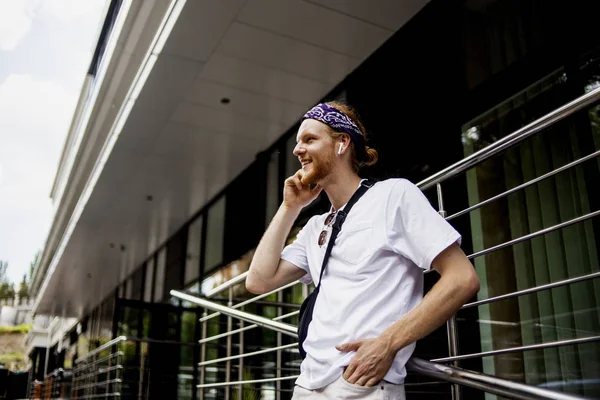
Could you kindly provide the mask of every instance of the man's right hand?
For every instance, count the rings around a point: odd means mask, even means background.
[[[318,185],[316,185],[312,190],[309,185],[302,184],[301,180],[304,172],[301,168],[292,176],[286,179],[284,186],[284,197],[283,204],[290,209],[295,210],[301,209],[309,204],[317,198],[323,188]]]

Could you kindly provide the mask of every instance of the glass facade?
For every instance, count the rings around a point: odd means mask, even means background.
[[[600,25],[587,21],[600,10],[599,3],[579,1],[557,4],[536,0],[506,0],[449,2],[433,0],[324,99],[344,98],[355,107],[372,136],[370,142],[379,152],[380,162],[362,173],[379,178],[404,177],[415,183],[497,141],[577,97],[600,85]],[[197,367],[198,362],[292,344],[290,338],[263,328],[249,329],[195,346],[197,341],[249,325],[221,315],[198,323],[202,310],[169,299],[169,289],[189,288],[201,295],[247,270],[261,234],[280,205],[284,180],[300,167],[293,153],[297,125],[292,128],[203,209],[128,278],[125,285],[90,314],[87,334],[91,342],[105,336],[108,326],[117,335],[179,341],[186,344],[171,354],[163,374],[177,374],[176,386],[165,388],[164,398],[200,398],[195,378],[206,383],[279,377],[298,373],[299,355],[293,348]],[[600,210],[600,158],[596,157],[459,216],[452,215],[600,150],[600,106],[594,104],[442,184],[444,204],[452,225],[463,235],[463,250],[470,255]],[[463,308],[457,316],[460,355],[475,355],[459,361],[461,367],[517,381],[590,397],[600,397],[600,348],[599,341],[529,350],[525,346],[600,336],[600,282],[597,278]],[[482,285],[475,302],[599,272],[600,220],[594,217],[472,258]],[[274,319],[297,310],[302,299],[312,289],[296,285],[239,308]],[[205,389],[202,398],[247,398],[289,399],[293,381],[280,381],[240,387]],[[416,355],[426,359],[446,358],[449,354],[445,325],[417,344]],[[409,376],[407,391],[409,399],[428,394],[450,399],[450,385],[414,385],[420,379]],[[252,297],[242,283],[211,298],[216,302],[237,304]],[[329,209],[325,195],[303,211],[289,237],[290,243],[309,216]],[[470,399],[497,398],[465,387],[463,397]],[[435,285],[437,274],[425,274],[425,291]],[[437,193],[431,188],[424,192],[437,209]],[[297,325],[297,315],[282,321]]]

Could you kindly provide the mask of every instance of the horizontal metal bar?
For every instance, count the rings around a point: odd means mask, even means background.
[[[600,272],[593,273],[577,277],[559,281],[548,284],[538,286],[531,288],[518,291],[474,302],[465,304],[460,309],[464,309],[481,305],[510,298],[516,297],[541,291],[550,289],[575,283],[583,281],[600,277]]]
[[[411,358],[407,364],[407,369],[412,372],[478,389],[486,392],[503,396],[510,399],[529,400],[577,400],[581,399],[580,397],[507,380],[492,376],[451,366],[438,364],[415,358]]]
[[[600,215],[600,210],[598,210],[556,225],[531,233],[509,241],[478,252],[472,254],[467,257],[468,259],[472,259],[515,244],[543,235],[568,226],[587,220]]]
[[[583,344],[590,342],[600,341],[600,336],[592,336],[589,337],[565,340],[545,343],[515,347],[478,353],[474,353],[456,356],[434,359],[430,361],[436,362],[448,362],[458,360],[474,358],[479,358],[510,353],[549,348],[571,345]]]
[[[205,297],[211,297],[229,288],[230,287],[235,285],[245,280],[248,274],[248,271],[245,272],[212,289],[205,294]]]
[[[201,366],[227,361],[263,354],[286,349],[294,348],[298,348],[298,343],[289,344],[265,349],[253,352],[240,354],[222,358],[214,359],[198,363],[198,366]]]
[[[72,371],[73,375],[74,375],[80,371],[91,368],[93,366],[105,361],[107,361],[116,357],[125,355],[123,354],[125,353],[121,351],[117,351],[117,352],[111,354],[105,357],[99,359],[92,362],[87,363],[77,368]]]
[[[75,360],[75,364],[85,360],[90,357],[103,351],[117,344],[122,341],[127,340],[127,336],[120,336],[114,339],[113,339],[99,347],[89,352],[85,355]]]
[[[231,308],[235,309],[240,308],[248,304],[250,304],[262,298],[267,297],[282,290],[286,289],[290,287],[294,286],[300,282],[296,281],[291,283],[290,283],[272,291],[261,295],[256,296],[246,301],[233,305]],[[200,317],[200,322],[206,321],[220,315],[220,313],[214,313],[201,318]]]
[[[598,157],[600,154],[600,150],[599,150],[589,155],[567,164],[548,173],[531,180],[490,198],[447,217],[446,220],[450,220],[459,217],[494,201],[507,196],[513,193],[533,185],[541,181],[580,164],[594,158]]]
[[[92,376],[108,373],[119,369],[123,369],[123,365],[118,365],[104,369],[92,372],[88,374],[75,376],[74,374],[71,382],[75,382],[79,381],[84,380]]]
[[[249,330],[259,327],[255,323],[235,330],[230,331],[210,337],[203,339],[199,340],[199,344],[205,343],[219,339]],[[299,314],[299,311],[293,311],[293,312],[276,317],[271,320],[276,321],[282,320],[289,317],[294,316]]]
[[[77,389],[83,389],[95,387],[102,386],[109,384],[113,384],[122,383],[122,380],[120,379],[111,379],[113,380],[108,380],[94,383],[86,385],[79,386],[78,384]]]
[[[592,104],[600,99],[600,88],[596,88],[534,121],[501,139],[491,144],[471,155],[462,159],[454,164],[446,168],[418,183],[417,185],[421,190],[425,190],[433,186],[461,173],[486,160],[512,146],[539,132],[545,128],[555,123]]]
[[[297,337],[297,327],[292,325],[280,322],[245,312],[229,307],[223,306],[219,304],[175,290],[171,290],[170,295],[196,304],[209,309],[249,322],[280,332],[293,337]]]
[[[282,377],[274,378],[270,378],[254,380],[240,381],[226,382],[212,383],[197,385],[197,388],[211,388],[231,386],[237,385],[241,385],[261,383],[274,382],[288,380],[297,379],[300,375],[295,375],[293,376]]]
[[[80,399],[89,399],[107,397],[119,397],[122,395],[119,393],[104,393],[106,394],[87,395],[79,396],[79,395],[75,398]],[[73,389],[76,390],[80,390],[78,389]]]

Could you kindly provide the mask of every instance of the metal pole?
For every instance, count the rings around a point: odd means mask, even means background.
[[[281,373],[282,367],[282,354],[280,349],[276,353],[276,377],[281,379],[282,375]],[[275,382],[276,384],[276,400],[281,400],[281,381],[279,380]],[[282,334],[279,332],[277,332],[277,347],[282,346]],[[279,303],[283,302],[283,291],[277,292],[277,300]],[[278,317],[282,315],[282,308],[277,306],[277,315]]]
[[[200,361],[203,362],[206,360],[206,342],[201,343],[201,350]],[[205,366],[200,366],[200,385],[205,384]],[[202,322],[202,330],[201,337],[204,338],[207,336],[207,322],[206,320]],[[204,400],[204,389],[200,386],[199,389],[199,394],[200,400]],[[206,317],[208,314],[205,308],[205,312],[203,313],[203,317]]]
[[[448,350],[451,357],[455,356],[459,354],[458,339],[458,332],[456,324],[456,315],[453,315],[447,322]],[[436,186],[437,190],[438,206],[439,213],[444,219],[448,215],[444,208],[443,197],[441,185],[439,182]],[[461,400],[461,388],[459,384],[454,384],[451,386],[452,400]],[[454,361],[453,365],[458,368],[458,361]]]
[[[225,382],[231,382],[231,361],[226,361]],[[232,337],[228,335],[227,339],[226,356],[228,357],[232,355]],[[233,307],[233,286],[228,287],[228,307]],[[229,314],[227,317],[227,332],[231,331],[233,328],[232,326],[233,322],[232,318]],[[231,387],[227,386],[225,389],[225,400],[230,400]]]
[[[243,368],[244,366],[243,357],[240,357],[238,363],[238,380],[241,381],[243,380]],[[239,355],[244,354],[244,335],[243,331],[239,333]],[[243,387],[240,383],[240,385],[238,385],[238,399],[243,399]],[[240,328],[244,328],[244,321],[240,319]]]

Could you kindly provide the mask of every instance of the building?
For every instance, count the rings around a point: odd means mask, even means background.
[[[37,297],[33,309],[39,315],[75,319],[50,346],[45,373],[96,357],[93,349],[121,335],[129,338],[123,356],[139,367],[119,377],[133,396],[135,382],[162,382],[149,396],[159,398],[286,398],[293,381],[277,381],[243,389],[232,387],[196,388],[197,384],[287,376],[298,372],[298,355],[288,349],[231,362],[198,366],[198,362],[274,346],[290,345],[288,337],[258,328],[201,344],[197,340],[245,327],[225,316],[198,322],[204,310],[169,294],[171,290],[183,290],[234,304],[251,297],[240,284],[213,297],[210,291],[244,272],[261,235],[281,201],[283,180],[299,168],[292,151],[299,117],[321,99],[342,99],[355,106],[372,135],[371,144],[380,151],[380,162],[364,174],[381,178],[401,176],[418,183],[590,92],[595,95],[580,111],[545,126],[531,137],[442,182],[444,210],[463,237],[463,250],[471,255],[482,284],[477,303],[457,313],[458,350],[449,349],[446,327],[435,332],[417,346],[417,355],[430,360],[465,354],[460,367],[520,382],[589,397],[600,396],[600,291],[598,249],[600,241],[599,190],[600,111],[595,90],[600,86],[600,27],[595,21],[600,5],[589,1],[554,3],[537,0],[394,1],[272,0],[174,0],[140,1],[112,0],[108,6],[105,23],[69,130],[52,193],[57,211],[32,285]],[[297,285],[247,305],[243,310],[273,317],[294,311],[307,290]],[[590,155],[579,164],[463,214],[458,212]],[[323,198],[304,211],[297,226],[328,206]],[[427,385],[429,395],[448,399],[451,385]],[[476,390],[464,388],[465,399],[493,398]],[[438,206],[435,185],[423,186],[425,194]],[[426,284],[430,288],[436,276],[427,273]],[[564,228],[560,224],[582,217]]]

